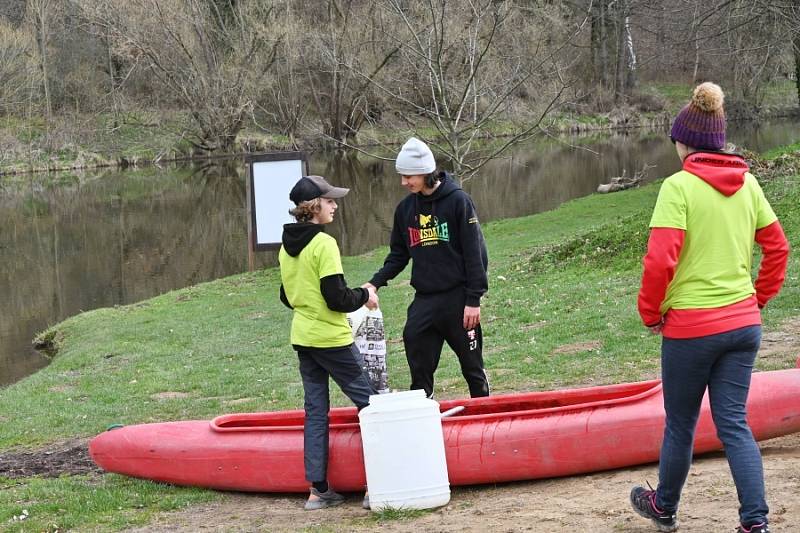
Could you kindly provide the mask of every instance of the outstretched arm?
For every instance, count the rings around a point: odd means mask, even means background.
[[[396,277],[407,265],[410,259],[410,253],[402,231],[402,222],[399,215],[399,207],[395,213],[394,221],[390,239],[390,251],[386,258],[383,266],[378,272],[374,274],[369,283],[376,290],[386,285],[388,281]]]
[[[357,310],[367,302],[370,296],[368,290],[364,288],[358,288],[352,289],[348,287],[345,279],[342,274],[334,274],[320,279],[320,290],[328,308],[334,311],[345,312],[351,312]]]

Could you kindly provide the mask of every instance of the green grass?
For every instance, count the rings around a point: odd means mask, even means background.
[[[396,508],[386,508],[379,511],[376,511],[370,514],[369,521],[379,524],[389,521],[395,521],[410,520],[430,514],[431,510],[410,509]]]
[[[227,412],[299,408],[302,404],[302,387],[288,336],[291,313],[278,302],[279,273],[275,268],[234,276],[165,294],[138,304],[90,311],[64,321],[44,333],[59,350],[49,367],[0,391],[0,450],[40,447],[49,443],[101,433],[109,424],[208,418]],[[495,393],[631,381],[655,377],[658,370],[659,339],[642,328],[635,307],[649,217],[658,192],[659,183],[610,195],[594,195],[567,203],[553,211],[490,223],[484,228],[490,253],[490,290],[482,303],[486,364]],[[158,510],[218,497],[217,493],[170,487],[113,476],[46,479],[0,480],[0,527],[37,531],[79,524],[86,528],[114,530],[145,522]],[[402,352],[401,332],[412,291],[406,272],[380,293],[389,341],[388,361],[391,387],[405,390],[409,373]],[[793,175],[775,178],[763,185],[796,251],[800,248],[800,177]],[[779,327],[783,320],[800,315],[800,254],[793,254],[784,290],[764,312],[766,331]],[[454,354],[445,349],[437,376],[437,398],[464,397],[468,393]],[[386,248],[343,260],[347,279],[354,285],[367,280],[384,259]],[[793,367],[793,356],[759,362],[760,369]],[[26,508],[31,513],[25,527],[12,519]],[[332,404],[347,405],[345,397],[333,386]]]
[[[800,142],[794,144],[778,147],[768,151],[764,154],[764,158],[769,159],[775,159],[781,156],[786,155],[790,155],[800,151]]]
[[[8,532],[53,531],[63,531],[90,525],[105,529],[116,530],[148,523],[155,513],[179,509],[191,504],[207,501],[214,498],[214,493],[198,489],[183,489],[111,474],[103,476],[66,476],[55,479],[30,478],[22,480],[11,480],[0,478],[0,530]]]
[[[34,117],[29,120],[5,116],[0,122],[0,134],[4,139],[6,146],[0,160],[0,172],[8,173],[71,168],[88,168],[117,165],[122,159],[131,162],[151,161],[158,158],[168,160],[192,154],[192,147],[185,137],[187,116],[181,113],[162,113],[139,111],[114,116],[107,114],[70,116],[56,116],[49,125],[40,117]]]
[[[641,93],[657,95],[665,102],[664,110],[669,116],[673,116],[691,99],[694,84],[688,83],[644,82],[637,88]],[[787,80],[781,80],[772,82],[763,87],[761,103],[762,110],[768,113],[797,107],[798,102],[797,91],[794,82]],[[726,104],[731,104],[735,99],[731,92],[726,99]]]
[[[652,90],[667,100],[670,104],[682,106],[686,104],[691,97],[693,88],[693,85],[688,83],[676,83],[656,82],[654,83],[648,84],[651,90]]]
[[[794,81],[788,80],[782,80],[780,81],[774,81],[764,88],[764,92],[763,105],[769,107],[797,107],[798,99],[797,87]]]

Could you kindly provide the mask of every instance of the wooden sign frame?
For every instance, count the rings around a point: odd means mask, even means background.
[[[283,224],[294,221],[288,212],[294,205],[289,199],[289,191],[302,176],[308,175],[308,165],[306,153],[298,151],[255,154],[246,157],[247,173],[248,241],[249,246],[248,265],[251,272],[254,268],[254,252],[280,249],[280,239]]]

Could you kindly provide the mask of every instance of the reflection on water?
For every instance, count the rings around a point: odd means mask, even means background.
[[[0,385],[11,383],[44,366],[48,360],[31,349],[31,338],[49,326],[85,310],[134,302],[177,288],[241,272],[247,269],[245,184],[243,163],[239,159],[220,164],[127,172],[107,171],[78,177],[66,175],[53,184],[52,177],[33,176],[25,185],[8,185],[0,190],[0,310]],[[474,197],[482,221],[520,216],[552,209],[567,200],[593,193],[598,185],[626,170],[629,175],[648,165],[655,165],[648,174],[652,179],[674,172],[680,165],[665,132],[638,132],[599,139],[571,139],[578,147],[549,140],[528,143],[487,166],[463,187]],[[317,153],[310,157],[310,171],[330,178],[335,184],[351,188],[329,230],[339,241],[344,255],[355,255],[387,243],[395,204],[406,194],[394,172],[393,164],[348,154]],[[784,122],[765,125],[728,128],[730,140],[757,152],[800,139],[796,124]],[[257,266],[276,265],[276,252],[257,254]]]

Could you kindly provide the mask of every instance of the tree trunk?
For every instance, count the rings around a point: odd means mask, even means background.
[[[609,71],[608,52],[608,25],[607,0],[599,0],[600,34],[600,58],[601,80],[602,85],[607,88],[610,84],[608,75]]]
[[[598,10],[599,3],[593,3],[592,7],[590,33],[590,53],[592,70],[594,80],[602,82],[601,48],[604,44],[601,38],[601,22],[599,8]]]
[[[698,15],[699,4],[696,0],[693,21],[693,35],[695,52],[693,72],[692,80],[695,85],[698,81],[698,75],[700,59],[700,48],[699,31],[699,27],[696,23]]]
[[[37,46],[39,54],[39,66],[42,74],[46,114],[49,123],[52,118],[52,108],[50,90],[48,66],[47,58],[49,53],[47,52],[49,37],[49,18],[50,2],[47,0],[39,0],[31,3],[32,15]]]
[[[797,91],[798,97],[798,103],[800,106],[800,34],[796,34],[793,38],[793,46],[795,65],[795,83]]]
[[[106,32],[105,39],[110,84],[110,88],[113,110],[113,114],[114,118],[113,123],[113,127],[116,128],[120,125],[119,111],[116,82],[116,71],[114,63],[110,37]]]
[[[621,0],[618,0],[615,17],[615,55],[616,61],[614,89],[614,102],[620,102],[626,94],[625,86],[626,70],[626,53],[625,32],[624,7],[621,3]]]
[[[636,75],[637,63],[630,22],[630,16],[626,14],[625,19],[625,42],[626,60],[625,64],[626,70],[626,75],[625,84],[628,94],[636,85]]]

